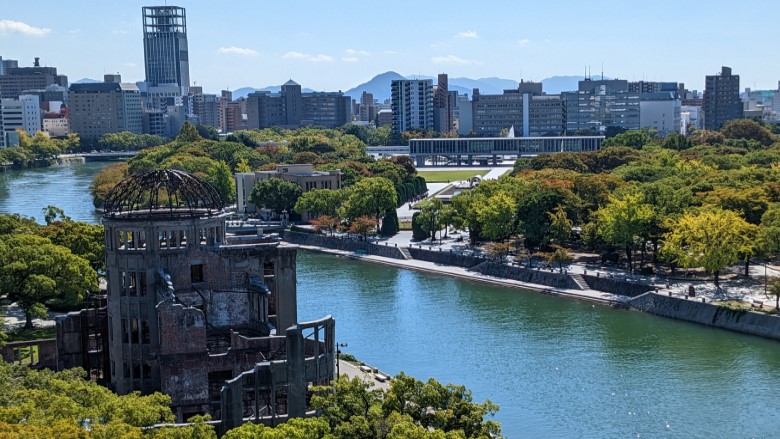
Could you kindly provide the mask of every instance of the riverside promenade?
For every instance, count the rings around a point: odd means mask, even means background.
[[[435,274],[452,276],[467,280],[530,291],[582,300],[612,306],[627,306],[629,297],[588,289],[569,289],[544,286],[515,280],[481,274],[462,267],[439,264],[432,262],[415,259],[403,260],[371,255],[367,255],[315,246],[299,245],[300,249],[319,252],[362,261]]]

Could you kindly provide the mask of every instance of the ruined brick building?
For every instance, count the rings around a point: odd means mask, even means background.
[[[213,187],[198,178],[180,171],[162,170],[132,176],[117,185],[106,197],[104,220],[108,288],[105,307],[72,313],[57,322],[59,368],[82,366],[119,393],[161,391],[171,396],[174,413],[180,422],[195,414],[208,413],[221,421],[223,431],[249,420],[271,424],[310,413],[307,394],[309,384],[328,384],[334,375],[334,320],[329,316],[314,322],[298,323],[296,295],[296,247],[284,244],[264,242],[257,236],[233,236],[226,233],[224,204]]]

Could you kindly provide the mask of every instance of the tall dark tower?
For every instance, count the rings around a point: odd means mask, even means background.
[[[724,124],[731,120],[743,118],[743,104],[740,97],[740,76],[732,74],[732,69],[724,66],[719,75],[707,75],[705,80],[704,103],[704,127],[708,130],[717,130],[723,127]]]
[[[150,86],[159,86],[163,84],[175,84],[183,88],[189,87],[189,67],[185,9],[181,7],[171,6],[142,7],[143,17],[144,47],[146,82]]]

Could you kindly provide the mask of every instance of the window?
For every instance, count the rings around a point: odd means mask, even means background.
[[[203,264],[195,264],[191,266],[191,283],[199,283],[204,282],[204,275]]]

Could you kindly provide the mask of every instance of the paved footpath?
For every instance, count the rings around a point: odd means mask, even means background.
[[[355,378],[359,378],[366,383],[371,385],[376,388],[386,391],[389,389],[389,381],[380,382],[375,379],[373,374],[366,373],[359,369],[359,367],[343,360],[339,360],[339,366],[340,370],[339,373],[346,376],[351,379]]]

